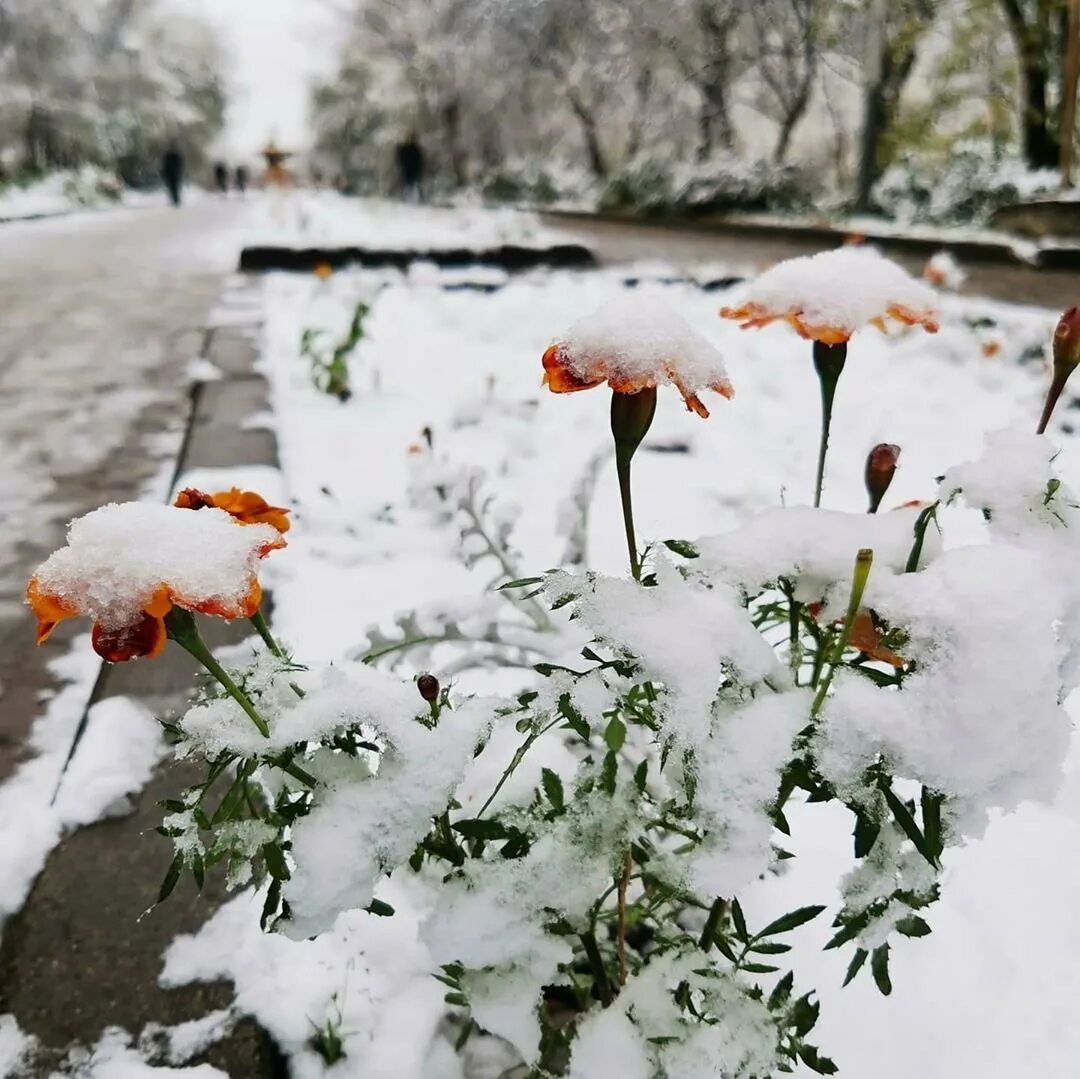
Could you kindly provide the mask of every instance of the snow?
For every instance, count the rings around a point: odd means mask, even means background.
[[[683,317],[662,304],[637,301],[628,298],[611,302],[589,316],[574,323],[553,347],[552,366],[566,368],[577,381],[591,383],[606,380],[619,393],[664,383],[675,384],[687,399],[708,388],[729,398],[734,392],[718,350],[691,327]],[[553,379],[551,388],[559,390]]]
[[[655,1073],[641,1034],[624,1012],[616,1008],[592,1013],[581,1022],[572,1052],[569,1079],[587,1079],[606,1074],[618,1075],[622,1079],[649,1079]]]
[[[748,327],[779,318],[788,319],[803,336],[818,338],[830,344],[839,343],[863,327],[891,317],[903,323],[920,323],[932,332],[938,329],[937,301],[933,291],[870,247],[850,246],[780,262],[740,290],[739,306],[722,308],[722,316],[743,320]]]
[[[258,560],[270,550],[285,545],[278,532],[269,525],[238,525],[227,513],[213,508],[193,511],[150,503],[113,504],[99,508],[70,523],[67,546],[51,555],[35,572],[36,589],[109,629],[133,622],[164,585],[178,604],[193,609],[213,607],[226,618],[245,614]]]

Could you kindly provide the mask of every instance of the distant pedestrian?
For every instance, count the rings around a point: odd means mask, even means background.
[[[222,195],[227,194],[228,190],[228,168],[224,162],[219,161],[214,164],[213,168],[215,183],[217,188]]]
[[[172,205],[176,207],[180,206],[184,164],[183,155],[176,141],[170,143],[163,157],[162,164],[162,174]]]
[[[424,167],[424,155],[414,133],[410,133],[407,139],[396,147],[396,154],[401,183],[402,197],[407,202],[422,202],[422,187]]]
[[[242,194],[245,192],[248,184],[248,171],[245,165],[240,165],[235,168],[234,181],[236,189]]]

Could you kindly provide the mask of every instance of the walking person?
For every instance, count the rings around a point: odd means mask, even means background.
[[[235,170],[234,177],[234,183],[237,190],[241,195],[245,193],[248,183],[248,171],[246,166],[242,165],[238,165]]]
[[[224,162],[219,161],[214,164],[213,168],[215,184],[220,193],[224,196],[228,191],[228,168]]]
[[[415,133],[410,133],[407,139],[396,147],[396,154],[401,184],[403,201],[418,203],[422,201],[422,187],[424,167],[424,154],[417,140]]]
[[[162,164],[162,176],[172,204],[175,208],[180,206],[184,164],[183,155],[176,141],[172,141],[169,145],[163,157]]]

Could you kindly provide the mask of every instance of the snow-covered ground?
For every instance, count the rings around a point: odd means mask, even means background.
[[[747,334],[716,316],[719,306],[739,300],[739,285],[726,294],[704,292],[667,266],[653,264],[587,273],[547,272],[513,277],[416,265],[409,273],[358,271],[328,277],[272,275],[264,280],[263,366],[270,383],[282,462],[279,490],[268,489],[266,476],[199,473],[183,480],[205,489],[250,484],[295,509],[289,547],[267,562],[263,580],[273,588],[275,629],[301,660],[342,660],[390,643],[412,612],[436,633],[452,611],[462,626],[495,618],[488,565],[470,565],[455,522],[440,514],[432,491],[472,470],[480,521],[492,534],[507,526],[521,576],[579,559],[595,570],[622,574],[625,557],[604,390],[555,397],[540,386],[542,353],[571,323],[611,300],[654,300],[684,318],[723,354],[736,393],[732,402],[705,393],[712,417],[704,422],[684,409],[677,392],[662,389],[656,423],[635,462],[635,514],[643,542],[723,531],[756,509],[810,501],[819,413],[809,346],[782,325]],[[1007,1079],[1073,1077],[1080,1043],[1070,1004],[1080,997],[1080,871],[1068,853],[1080,847],[1080,760],[1074,752],[1064,789],[1053,807],[1025,805],[950,859],[932,936],[893,947],[893,997],[881,998],[868,978],[840,990],[847,958],[820,951],[825,925],[804,932],[796,962],[823,996],[817,1040],[847,1076]],[[416,929],[432,898],[409,875],[389,881],[379,895],[398,911],[392,919],[347,912],[318,940],[298,942],[258,930],[259,900],[242,892],[193,937],[176,940],[164,959],[167,984],[226,977],[235,981],[238,1010],[256,1015],[290,1055],[295,1076],[363,1076],[367,1079],[496,1079],[514,1058],[492,1041],[471,1040],[464,1069],[441,1026],[443,993]],[[1046,383],[1044,354],[1057,313],[944,296],[941,332],[857,333],[838,394],[824,505],[855,510],[864,507],[863,467],[867,450],[880,441],[902,446],[901,466],[885,506],[932,496],[946,467],[977,455],[987,430],[1033,427]],[[527,215],[462,213],[371,204],[342,205],[334,196],[267,198],[256,207],[261,241],[426,247],[525,241],[544,235]],[[745,896],[748,917],[761,922],[814,896],[828,903],[850,862],[848,834],[827,817],[802,827],[801,870]],[[324,330],[329,344],[342,337],[360,300],[372,306],[348,370],[353,394],[346,402],[317,391],[299,345],[305,329]],[[469,646],[449,643],[403,655],[400,670],[432,669],[463,691],[513,692],[536,677],[519,666],[466,667]],[[94,1075],[141,1075],[140,1054],[122,1037],[110,1036],[96,1049]],[[308,1043],[316,1029],[329,1023],[341,1034],[347,1056],[331,1073]],[[220,1015],[197,1036],[176,1036],[175,1067],[226,1024]],[[1059,471],[1074,483],[1080,478],[1080,449],[1059,431]],[[25,1046],[14,1024],[0,1018],[0,1072]],[[57,829],[87,818],[61,806],[45,826]],[[110,730],[143,729],[137,716],[116,713]],[[507,759],[518,742],[512,728],[494,736]],[[137,777],[153,758],[134,747],[129,771]],[[529,639],[542,656],[543,634]]]
[[[382,249],[434,250],[467,247],[475,250],[507,243],[542,245],[567,241],[566,233],[544,228],[533,214],[521,210],[409,205],[391,200],[347,198],[331,191],[297,190],[267,190],[259,199],[247,236],[247,244],[309,247],[363,246]]]
[[[611,299],[645,297],[666,304],[722,350],[737,394],[731,403],[707,394],[711,420],[688,415],[675,392],[662,390],[657,420],[635,464],[639,532],[648,541],[723,530],[754,509],[809,500],[818,417],[817,389],[807,345],[782,326],[748,334],[716,318],[721,298],[690,285],[657,282],[670,274],[655,266],[633,290],[623,283],[640,268],[516,277],[491,294],[462,287],[469,275],[416,267],[411,274],[355,272],[329,278],[274,275],[266,280],[265,370],[271,381],[286,493],[296,512],[289,550],[270,563],[277,630],[302,658],[344,659],[389,636],[404,611],[477,610],[484,601],[485,566],[466,567],[455,526],[431,514],[418,490],[459,468],[479,470],[492,521],[513,521],[512,542],[523,575],[563,563],[577,521],[589,567],[620,573],[625,557],[603,390],[557,397],[540,388],[540,353],[574,320]],[[882,999],[867,979],[840,991],[846,960],[819,951],[825,927],[805,940],[798,961],[817,978],[823,997],[819,1042],[848,1076],[1008,1079],[1027,1074],[1072,1076],[1080,1038],[1066,1011],[1080,991],[1074,960],[1080,952],[1080,873],[1066,853],[1080,841],[1080,781],[1075,766],[1056,806],[1028,806],[999,821],[951,860],[931,937],[894,948],[894,996]],[[306,1044],[316,1024],[338,1022],[349,1055],[333,1074],[441,1079],[463,1074],[437,1029],[443,1007],[412,922],[429,901],[413,881],[392,880],[383,894],[399,911],[393,920],[345,914],[327,937],[301,944],[258,933],[258,902],[240,895],[195,938],[177,940],[166,957],[166,982],[225,976],[235,980],[240,1008],[253,1011],[293,1057],[297,1076],[323,1075],[322,1061]],[[1054,324],[1052,313],[944,297],[941,333],[857,334],[839,393],[824,504],[854,510],[865,504],[861,470],[869,446],[888,440],[904,450],[888,504],[931,497],[945,467],[976,454],[988,429],[1032,426],[1044,387],[1043,346]],[[769,918],[814,894],[827,903],[849,862],[849,840],[824,821],[811,831],[812,870],[790,876],[791,886],[763,885],[747,899],[755,919]],[[305,327],[342,334],[359,299],[373,306],[350,368],[353,396],[345,403],[315,391],[297,345]],[[517,689],[531,678],[521,669],[460,670],[454,681],[462,691]],[[420,669],[455,670],[464,650],[450,643],[419,659]],[[1065,437],[1059,464],[1065,476],[1080,476],[1078,449]],[[588,519],[566,503],[573,490],[591,491]],[[469,1074],[499,1075],[473,1061]]]
[[[12,185],[0,186],[0,221],[52,216],[78,210],[90,210],[124,206],[130,207],[164,205],[166,200],[164,192],[143,193],[123,189],[115,179],[104,173],[88,167],[84,169],[51,174],[24,186]]]

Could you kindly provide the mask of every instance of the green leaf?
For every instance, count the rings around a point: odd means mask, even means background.
[[[817,1074],[828,1075],[836,1074],[838,1070],[837,1065],[830,1059],[821,1055],[815,1047],[803,1045],[799,1048],[798,1054],[803,1063]]]
[[[382,917],[389,917],[395,915],[395,909],[389,904],[377,899],[373,899],[365,909],[369,913],[375,916]]]
[[[565,799],[563,785],[560,777],[552,770],[545,767],[541,773],[542,786],[546,797],[558,814],[562,814],[565,810]]]
[[[495,819],[469,819],[455,822],[452,826],[453,830],[469,839],[480,840],[496,840],[505,839],[511,834],[505,825]]]
[[[616,787],[617,759],[614,753],[610,751],[605,755],[602,767],[600,781],[601,788],[610,796],[614,795]]]
[[[626,725],[616,716],[610,720],[604,734],[604,739],[608,747],[612,752],[617,753],[625,743],[627,731]]]
[[[262,850],[268,871],[274,879],[283,881],[290,879],[290,872],[286,863],[283,852],[277,843],[272,842],[263,845]]]
[[[889,996],[893,990],[889,974],[889,944],[885,943],[874,949],[871,956],[871,970],[875,983],[882,995]]]
[[[740,968],[743,972],[757,974],[774,973],[781,968],[772,965],[752,963],[744,963]]]
[[[586,742],[591,739],[591,729],[589,724],[584,718],[571,701],[569,693],[564,693],[559,698],[557,704],[558,710],[570,727]]]
[[[737,899],[732,901],[730,909],[737,938],[744,942],[750,940],[742,909]]]
[[[198,891],[201,892],[204,884],[205,876],[205,867],[203,857],[201,853],[197,852],[193,855],[192,862],[192,872]]]
[[[170,864],[160,886],[157,902],[162,902],[167,899],[174,889],[179,879],[184,863],[183,855],[178,852]]]
[[[801,908],[784,915],[770,923],[763,929],[755,935],[755,939],[788,932],[808,922],[818,916],[825,909],[825,905],[815,905]]]
[[[923,828],[928,849],[939,860],[944,848],[942,831],[941,810],[945,796],[923,786],[921,794],[921,804]]]
[[[501,591],[505,590],[532,586],[543,581],[542,577],[535,576],[516,579],[500,585],[497,590]]]
[[[753,943],[748,950],[753,953],[771,955],[782,954],[791,951],[791,946],[779,942],[762,941]]]
[[[864,964],[869,954],[867,950],[862,948],[857,948],[848,966],[846,974],[842,985],[845,987],[854,979]]]
[[[768,997],[767,1006],[773,1012],[786,1003],[789,998],[793,988],[794,980],[793,972],[789,971],[777,983]]]
[[[727,940],[719,932],[713,937],[713,942],[718,950],[732,963],[737,963],[738,959]]]
[[[853,923],[842,927],[824,946],[824,950],[830,950],[839,947],[852,940],[858,935],[859,927]]]
[[[820,1012],[820,1002],[811,1000],[811,994],[807,993],[792,1004],[790,1014],[795,1035],[799,1038],[805,1037],[814,1027],[818,1020]]]
[[[861,812],[856,812],[856,819],[853,833],[854,841],[854,856],[860,859],[866,857],[873,847],[880,832],[881,823]]]
[[[895,794],[888,783],[884,783],[881,788],[894,818],[922,856],[936,869],[941,869],[935,853],[928,847],[926,839],[908,808]]]
[[[699,557],[700,553],[697,547],[688,541],[675,539],[663,540],[663,545],[673,552],[687,559],[695,559]]]
[[[928,923],[920,916],[912,914],[900,919],[895,926],[897,932],[904,936],[911,938],[917,938],[929,935],[932,931]]]
[[[633,781],[640,794],[644,793],[647,785],[648,761],[643,759],[636,768],[633,775]]]

